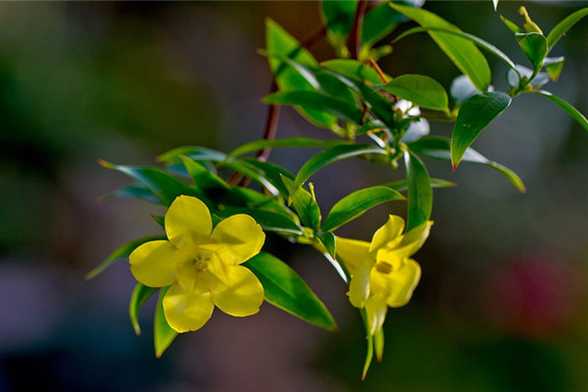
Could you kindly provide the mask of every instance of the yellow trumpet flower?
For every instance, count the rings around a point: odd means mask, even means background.
[[[405,223],[401,217],[390,215],[388,221],[374,233],[371,242],[336,237],[336,252],[347,268],[351,276],[350,285],[348,295],[352,305],[359,308],[365,308],[367,314],[368,332],[373,335],[382,328],[387,312],[387,307],[401,307],[409,301],[415,288],[419,281],[421,273],[420,266],[410,257],[420,249],[429,234],[432,221],[426,222],[403,235]]]
[[[237,214],[224,219],[213,228],[210,211],[202,201],[194,197],[186,196],[179,196],[171,204],[165,215],[165,230],[168,240],[151,241],[141,245],[132,252],[129,258],[131,271],[136,280],[149,287],[162,287],[171,286],[163,299],[163,307],[166,320],[175,331],[180,332],[194,331],[199,329],[210,319],[215,305],[227,314],[238,317],[248,316],[257,313],[263,301],[264,291],[259,279],[248,269],[240,264],[259,253],[265,241],[265,235],[262,229],[253,218],[245,214]]]

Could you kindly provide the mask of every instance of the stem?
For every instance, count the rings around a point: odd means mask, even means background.
[[[359,0],[358,2],[353,24],[351,32],[348,38],[348,46],[350,51],[351,57],[357,59],[359,56],[359,52],[361,48],[361,32],[363,19],[367,6],[367,0]]]

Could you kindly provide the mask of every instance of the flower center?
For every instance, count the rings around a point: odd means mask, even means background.
[[[388,274],[393,271],[393,265],[389,263],[385,262],[378,262],[375,267],[377,271],[384,274]]]
[[[194,257],[191,262],[192,267],[196,270],[196,271],[201,272],[207,269],[208,265],[208,263],[212,258],[213,254],[210,252],[198,252]]]

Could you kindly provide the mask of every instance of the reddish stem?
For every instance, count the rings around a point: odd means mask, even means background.
[[[350,51],[351,57],[357,59],[359,56],[359,52],[361,48],[361,33],[363,18],[365,14],[367,7],[367,0],[358,0],[357,8],[354,19],[351,32],[348,38],[348,47]]]

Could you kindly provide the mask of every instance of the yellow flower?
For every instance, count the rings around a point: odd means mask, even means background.
[[[432,222],[429,221],[404,234],[404,221],[401,217],[390,215],[387,223],[375,232],[370,242],[344,238],[336,236],[336,252],[347,268],[351,276],[350,285],[348,295],[352,305],[366,310],[369,333],[373,335],[381,328],[386,317],[387,307],[399,307],[405,305],[410,299],[413,292],[419,281],[421,273],[420,266],[409,257],[418,251],[428,236]]]
[[[265,241],[265,234],[253,218],[245,214],[237,214],[224,219],[213,228],[211,216],[207,206],[197,198],[186,196],[179,196],[173,202],[165,215],[165,230],[168,240],[160,240],[148,242],[135,249],[129,257],[131,271],[136,280],[147,286],[154,287],[171,286],[163,299],[163,305],[165,316],[170,326],[177,332],[184,332],[198,330],[210,319],[215,305],[227,314],[238,317],[248,316],[257,313],[264,297],[264,290],[258,278],[248,269],[240,264],[259,253]]]

